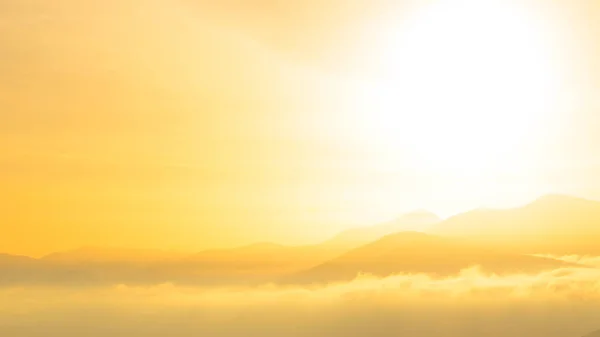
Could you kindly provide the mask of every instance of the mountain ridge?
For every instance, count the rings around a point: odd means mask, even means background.
[[[549,258],[542,258],[516,253],[509,253],[501,251],[496,251],[492,248],[459,238],[435,236],[417,232],[403,232],[385,236],[378,240],[351,250],[334,259],[290,277],[287,282],[297,283],[326,283],[351,280],[361,273],[366,273],[381,277],[404,273],[422,273],[440,276],[448,276],[457,274],[462,270],[470,267],[479,266],[482,270],[493,273],[533,272],[575,265]]]
[[[334,245],[340,245],[357,246],[396,232],[409,231],[424,231],[435,224],[443,220],[435,214],[425,210],[417,210],[400,216],[393,220],[369,226],[353,228],[343,231],[323,243]]]
[[[476,209],[456,215],[434,225],[428,232],[432,234],[459,236],[486,235],[567,235],[600,235],[600,202],[581,198],[554,194],[540,197],[521,207],[505,209]]]

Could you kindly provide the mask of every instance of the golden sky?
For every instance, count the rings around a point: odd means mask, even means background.
[[[4,0],[0,4],[0,251],[35,255],[87,245],[195,249],[268,241],[296,244],[318,241],[349,227],[387,220],[409,210],[425,208],[444,216],[482,206],[513,206],[550,192],[600,198],[600,100],[600,4],[593,0],[476,1],[472,0],[407,1],[143,0]]]

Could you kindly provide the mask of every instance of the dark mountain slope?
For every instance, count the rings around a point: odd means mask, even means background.
[[[462,269],[474,266],[479,266],[485,271],[493,273],[528,272],[536,272],[568,265],[563,262],[551,259],[512,253],[499,252],[461,239],[433,236],[414,232],[405,232],[387,236],[374,242],[352,250],[341,256],[318,266],[292,276],[287,281],[305,283],[317,283],[352,280],[360,273],[367,273],[382,277],[400,273],[425,273],[440,276],[447,276],[459,273]]]

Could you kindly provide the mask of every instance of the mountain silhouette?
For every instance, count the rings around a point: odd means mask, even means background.
[[[25,256],[6,254],[0,254],[0,266],[16,264],[20,264],[35,263],[36,261],[35,259]]]
[[[480,266],[483,271],[498,273],[521,272],[533,272],[570,265],[558,260],[511,253],[498,252],[462,239],[436,236],[415,232],[404,232],[386,236],[376,241],[352,250],[335,259],[290,277],[290,281],[295,282],[324,283],[351,280],[361,273],[371,274],[382,277],[400,273],[424,273],[442,276],[457,274],[463,269],[474,266]]]
[[[52,284],[71,285],[131,284],[155,284],[167,282],[190,285],[248,285],[269,282],[286,274],[300,271],[322,263],[340,255],[345,249],[338,247],[331,248],[325,245],[297,246],[287,246],[271,243],[258,243],[237,248],[208,250],[194,254],[184,254],[153,250],[105,248],[95,248],[89,247],[50,254],[39,259],[9,255],[0,255],[0,285],[48,285]]]
[[[310,268],[337,257],[351,249],[378,239],[388,234],[412,228],[419,228],[436,223],[440,220],[436,215],[423,211],[408,213],[394,221],[389,222],[369,227],[350,229],[341,233],[333,238],[324,242],[312,245],[296,246],[287,246],[274,243],[258,243],[237,248],[208,250],[187,257],[185,261],[193,263],[198,272],[208,277],[219,275],[221,277],[251,277],[264,279],[296,272]]]
[[[558,254],[600,254],[600,246],[596,244],[600,238],[600,202],[567,196],[557,195],[546,195],[522,207],[510,209],[479,209],[460,214],[434,225],[428,232],[435,235],[454,236],[476,238],[482,243],[486,243],[497,247],[529,254],[539,253]]]
[[[373,241],[390,234],[406,231],[421,231],[429,229],[430,227],[442,220],[436,215],[427,211],[416,211],[404,215],[394,220],[380,224],[366,227],[356,228],[349,229],[340,233],[331,239],[325,242],[325,244],[335,246],[335,245],[351,247],[355,247]]]
[[[175,260],[184,257],[186,254],[161,250],[145,249],[117,248],[83,247],[78,249],[52,253],[40,258],[44,261],[69,264],[86,263],[108,263],[121,262],[125,263],[142,262],[151,262]]]
[[[432,226],[431,233],[450,235],[511,235],[515,234],[522,235],[571,235],[575,234],[586,235],[600,235],[600,202],[560,195],[548,195],[538,199],[531,203],[519,208],[509,209],[479,209],[460,214]]]
[[[245,276],[261,278],[295,272],[314,266],[338,256],[346,251],[345,247],[322,244],[301,246],[287,246],[271,243],[261,243],[230,249],[222,249],[208,250],[188,257],[184,260],[195,267],[198,272],[206,275],[237,276]]]
[[[554,259],[530,256],[534,254],[569,254],[600,253],[597,243],[600,236],[594,235],[600,224],[600,203],[576,198],[553,195],[540,198],[521,208],[501,210],[476,210],[458,215],[443,221],[430,212],[412,212],[393,221],[369,227],[350,229],[322,243],[302,246],[287,246],[274,243],[260,243],[234,248],[208,250],[193,254],[184,254],[158,250],[103,248],[90,247],[49,254],[40,259],[4,254],[0,254],[0,282],[18,284],[68,283],[72,284],[141,283],[145,284],[167,282],[191,284],[252,284],[276,281],[327,282],[353,279],[360,273],[369,273],[379,276],[386,276],[398,273],[426,273],[436,275],[449,275],[458,273],[462,269],[477,265],[485,271],[497,273],[538,271],[568,265]],[[407,228],[422,229],[431,225],[428,234],[406,230]],[[573,233],[564,234],[569,228]]]

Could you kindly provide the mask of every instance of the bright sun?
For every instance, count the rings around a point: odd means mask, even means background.
[[[366,116],[362,118],[360,128],[367,129],[372,147],[394,149],[401,147],[408,148],[418,166],[425,169],[449,171],[494,172],[515,164],[524,144],[539,130],[545,116],[554,105],[560,83],[554,48],[548,38],[552,33],[546,22],[525,8],[509,2],[473,1],[440,1],[421,7],[400,24],[385,28],[380,49],[376,48],[377,62],[386,74],[384,82],[361,91]]]

